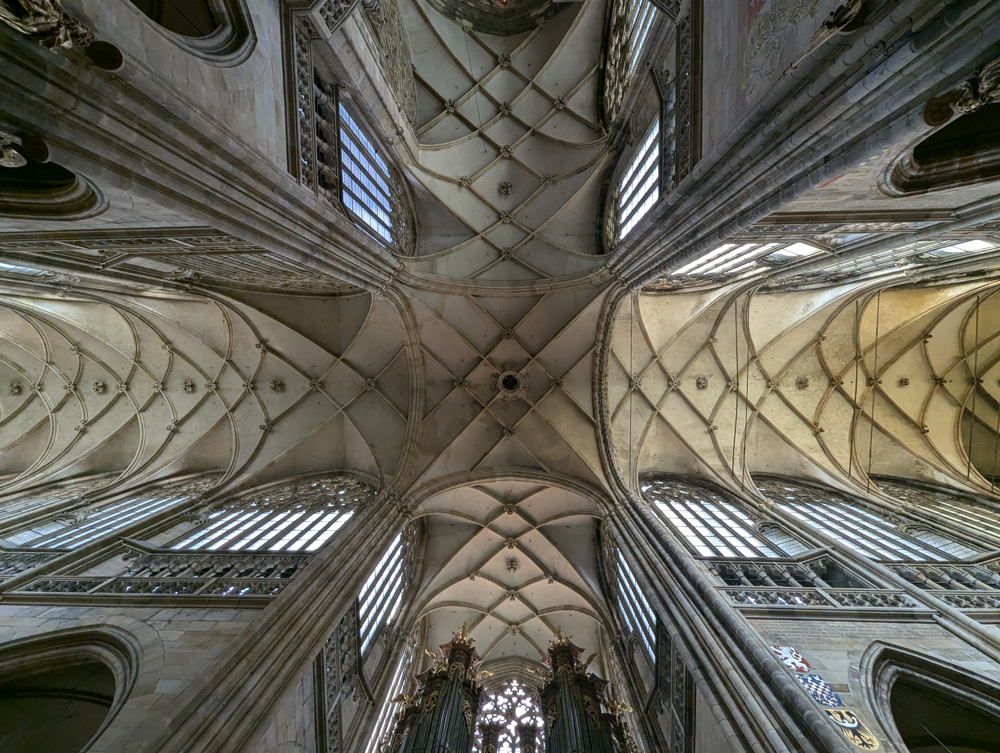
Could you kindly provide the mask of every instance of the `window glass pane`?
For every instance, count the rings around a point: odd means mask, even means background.
[[[616,209],[619,239],[624,238],[658,200],[660,187],[660,122],[658,118],[652,125],[643,140],[642,144],[632,157],[632,161],[619,180],[617,188]]]

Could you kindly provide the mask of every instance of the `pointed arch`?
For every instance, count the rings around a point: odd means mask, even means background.
[[[870,706],[885,734],[897,749],[918,753],[943,749],[935,745],[959,746],[968,753],[995,751],[996,740],[1000,739],[1000,683],[971,671],[967,668],[903,647],[878,641],[868,648],[860,662],[862,686]],[[933,713],[920,716],[918,704],[933,704]]]

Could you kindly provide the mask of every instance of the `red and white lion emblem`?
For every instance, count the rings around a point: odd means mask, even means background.
[[[809,672],[811,668],[808,662],[804,658],[794,647],[788,646],[770,646],[770,648],[786,667],[797,673],[804,673]]]

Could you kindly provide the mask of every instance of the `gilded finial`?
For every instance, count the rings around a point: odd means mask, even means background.
[[[467,627],[467,623],[463,622],[462,626],[457,632],[453,633],[453,643],[458,643],[470,646],[474,643],[474,639],[470,635]]]
[[[555,630],[553,639],[550,640],[550,647],[553,647],[565,645],[571,645],[572,637],[562,633],[561,626],[557,626],[556,630]]]

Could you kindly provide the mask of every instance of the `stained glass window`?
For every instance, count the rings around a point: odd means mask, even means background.
[[[482,724],[496,723],[501,726],[497,747],[497,753],[521,753],[520,741],[517,730],[518,725],[534,725],[536,729],[536,750],[541,751],[545,750],[543,721],[540,710],[534,700],[535,689],[518,679],[511,679],[496,690],[488,694],[480,709],[479,723],[477,725],[473,748],[474,753],[482,753]]]

